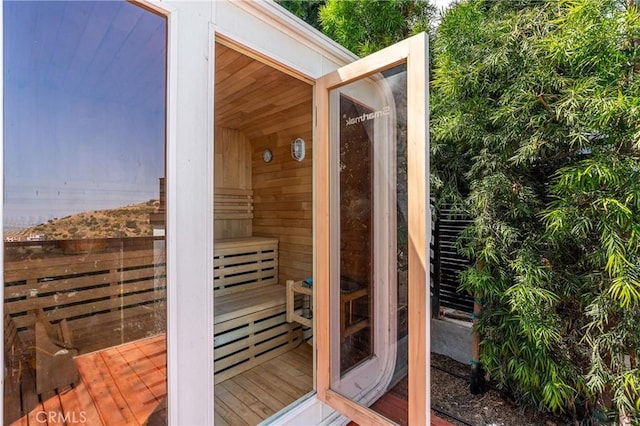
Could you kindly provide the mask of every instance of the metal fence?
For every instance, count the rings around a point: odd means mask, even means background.
[[[433,285],[432,304],[432,311],[434,316],[438,316],[441,308],[447,308],[469,314],[473,312],[473,297],[469,294],[459,290],[460,282],[459,274],[469,266],[470,261],[457,252],[456,241],[466,226],[472,222],[470,218],[455,212],[450,207],[445,207],[438,210],[437,218],[434,222],[433,237],[431,242],[432,264],[432,281]]]

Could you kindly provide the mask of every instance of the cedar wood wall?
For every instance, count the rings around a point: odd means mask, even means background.
[[[279,117],[265,124],[265,134],[257,136],[250,140],[241,131],[220,127],[215,128],[215,187],[244,188],[254,188],[254,222],[244,220],[215,220],[215,239],[251,236],[277,237],[279,241],[279,281],[282,285],[287,279],[298,280],[312,276],[312,123],[311,85],[305,101],[293,106]],[[306,158],[301,162],[295,161],[290,154],[290,143],[299,136],[306,141]],[[266,165],[262,159],[262,151],[268,147],[274,154],[273,160]]]

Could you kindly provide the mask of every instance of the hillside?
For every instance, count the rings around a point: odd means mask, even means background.
[[[91,238],[133,237],[152,236],[152,228],[149,221],[149,214],[158,212],[159,200],[151,200],[138,204],[112,209],[84,212],[60,218],[54,218],[45,223],[28,228],[19,233],[25,237],[34,234],[44,234],[48,240]]]

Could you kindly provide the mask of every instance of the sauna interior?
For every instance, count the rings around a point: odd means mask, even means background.
[[[255,312],[263,308],[259,293],[239,292],[227,294],[215,287],[216,327],[216,389],[215,416],[216,424],[254,424],[274,414],[313,389],[312,330],[295,322],[287,324],[284,312],[285,283],[289,280],[297,282],[312,277],[312,84],[288,74],[279,66],[270,64],[250,52],[242,53],[231,44],[222,40],[215,44],[215,101],[214,162],[216,265],[224,263],[220,256],[226,244],[255,242],[257,251],[263,243],[277,244],[277,275],[271,282],[280,288],[264,296],[264,303],[273,306],[272,316],[258,315],[256,323],[269,323],[269,328],[256,339],[255,346],[238,344],[228,351],[218,345],[226,334],[219,329],[218,317],[228,309],[239,310],[234,304],[249,303],[248,312]],[[295,300],[297,310],[307,317],[311,316],[309,296],[298,295]],[[299,161],[292,157],[292,142],[297,139],[305,140],[305,157]],[[248,315],[243,323],[252,323]],[[220,279],[218,265],[215,279]],[[238,343],[252,338],[244,336]],[[243,300],[248,294],[251,300]],[[227,376],[227,365],[231,371]]]
[[[312,105],[313,86],[218,42],[215,47],[216,57],[215,82],[215,188],[232,188],[253,191],[253,219],[215,219],[215,239],[257,236],[280,238],[280,281],[303,278],[311,275],[312,247]],[[291,144],[297,137],[306,141],[306,154],[302,161],[293,160],[291,153]],[[273,159],[267,164],[263,158],[263,152],[267,148],[273,153]]]

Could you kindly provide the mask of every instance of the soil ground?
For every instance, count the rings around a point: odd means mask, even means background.
[[[470,425],[477,426],[485,425],[500,426],[559,426],[568,424],[568,420],[542,414],[531,410],[524,410],[516,405],[514,401],[508,396],[491,387],[482,395],[472,395],[469,390],[468,378],[470,373],[470,367],[445,356],[432,353],[431,358],[431,404],[433,413],[443,419],[455,425],[466,426]]]

